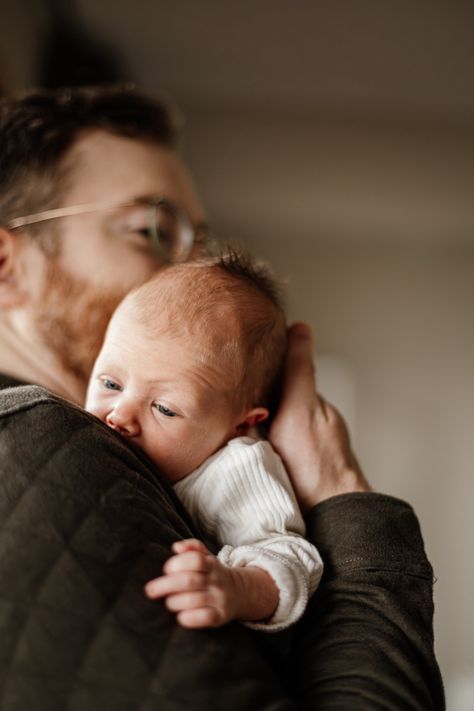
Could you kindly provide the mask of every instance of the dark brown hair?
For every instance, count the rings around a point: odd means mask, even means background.
[[[64,185],[64,158],[81,133],[89,130],[100,129],[118,136],[151,142],[174,148],[177,142],[177,121],[167,105],[160,100],[155,100],[129,87],[114,86],[110,87],[85,87],[56,90],[45,90],[30,92],[17,98],[0,98],[0,225],[8,226],[9,221],[16,217],[44,210],[58,205]]]

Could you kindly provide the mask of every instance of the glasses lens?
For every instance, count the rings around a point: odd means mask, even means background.
[[[189,220],[185,213],[176,208],[172,205],[164,202],[160,202],[152,207],[153,213],[155,238],[158,243],[158,247],[168,261],[173,262],[184,261],[189,255],[192,249],[194,238],[194,232]]]

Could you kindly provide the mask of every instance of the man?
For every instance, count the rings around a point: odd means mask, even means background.
[[[217,630],[190,631],[180,628],[161,603],[148,602],[143,593],[143,583],[158,574],[170,553],[171,542],[199,534],[169,487],[144,454],[70,402],[82,405],[88,375],[112,310],[127,290],[147,279],[164,261],[183,259],[198,252],[205,237],[205,218],[189,177],[175,152],[175,128],[165,108],[131,92],[112,89],[39,94],[2,104],[0,124],[0,364],[3,390],[0,394],[1,509],[0,560],[0,709],[6,709],[240,709],[427,709],[444,707],[442,686],[432,647],[432,576],[415,516],[406,503],[371,493],[351,451],[347,432],[340,416],[314,392],[311,337],[307,326],[298,323],[291,331],[282,403],[269,435],[291,474],[300,503],[307,516],[307,535],[320,549],[326,565],[322,584],[291,636],[270,645],[236,623]],[[35,387],[16,387],[22,383],[39,384],[50,391]]]

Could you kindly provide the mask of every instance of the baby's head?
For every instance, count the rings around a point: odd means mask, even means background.
[[[267,417],[269,402],[282,362],[286,346],[286,324],[275,281],[267,268],[232,251],[220,258],[171,266],[162,270],[151,280],[129,294],[119,306],[112,318],[100,353],[95,364],[88,390],[86,408],[112,427],[141,446],[171,481],[177,481],[188,474],[233,437],[242,435]]]

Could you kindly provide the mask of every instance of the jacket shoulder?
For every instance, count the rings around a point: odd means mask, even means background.
[[[34,385],[21,385],[7,388],[0,391],[0,418],[14,414],[18,412],[26,410],[41,404],[49,403],[60,407],[69,408],[74,410],[80,412],[80,408],[57,396],[42,387]]]

